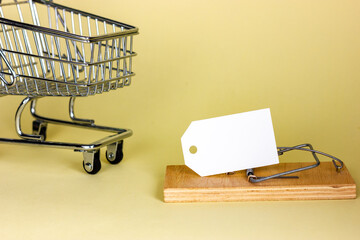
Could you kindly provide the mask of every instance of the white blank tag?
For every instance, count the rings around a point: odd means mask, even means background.
[[[201,176],[205,176],[265,166],[279,163],[271,116],[269,108],[265,109],[202,120],[193,121],[183,135],[181,139],[185,164],[194,171]]]

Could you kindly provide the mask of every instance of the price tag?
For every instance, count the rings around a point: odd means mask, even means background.
[[[279,163],[270,110],[270,108],[207,119],[203,120],[193,121],[183,135],[181,139],[182,147],[185,163],[191,169],[201,176],[206,176],[242,170],[250,168],[255,168]]]

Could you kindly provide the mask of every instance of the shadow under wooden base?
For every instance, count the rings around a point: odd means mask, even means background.
[[[198,202],[231,201],[256,201],[279,200],[320,200],[343,199],[352,199],[356,198],[356,185],[345,165],[340,172],[336,172],[332,162],[322,162],[318,167],[293,174],[292,175],[300,177],[297,179],[273,179],[258,183],[249,183],[244,170],[236,172],[232,175],[221,174],[207,177],[201,177],[184,165],[173,165],[167,166],[166,171],[164,187],[164,202]],[[255,169],[255,173],[258,177],[271,175],[276,173],[310,165],[312,163],[281,163],[279,164]]]

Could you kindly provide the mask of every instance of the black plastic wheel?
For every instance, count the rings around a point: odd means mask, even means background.
[[[86,168],[84,160],[83,162],[83,167],[85,171],[89,174],[95,174],[100,171],[101,167],[100,156],[100,152],[99,150],[94,153],[93,166],[89,166],[87,167]]]
[[[45,141],[47,136],[46,134],[47,130],[47,124],[39,120],[34,120],[33,123],[33,134],[35,135],[39,135],[43,136],[43,141]]]
[[[121,162],[123,158],[123,140],[122,140],[120,141],[119,141],[117,146],[115,159],[110,159],[112,158],[108,155],[108,151],[106,151],[106,157],[109,162],[109,163],[113,164],[117,164]]]

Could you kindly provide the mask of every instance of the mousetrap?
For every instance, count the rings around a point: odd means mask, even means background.
[[[295,200],[356,199],[356,185],[349,172],[341,160],[329,154],[315,150],[311,144],[302,144],[291,147],[277,147],[271,118],[270,109],[261,109],[259,110],[202,120],[193,121],[185,132],[181,139],[185,165],[168,166],[166,170],[164,190],[164,202],[171,202],[237,201]],[[312,155],[315,163],[279,163],[279,156],[293,151],[307,152]],[[333,161],[320,163],[319,156],[324,156],[329,158]]]
[[[277,147],[279,156],[293,150],[300,150],[310,152],[315,159],[315,163],[282,163],[274,165],[228,173],[202,177],[186,166],[184,165],[175,165],[167,166],[165,178],[164,191],[164,201],[169,203],[172,202],[209,202],[232,201],[257,201],[280,200],[323,200],[346,199],[352,199],[356,198],[356,185],[348,170],[341,160],[328,154],[316,150],[309,144],[304,144],[293,147]],[[322,155],[332,158],[332,162],[320,162],[317,155]]]

